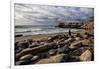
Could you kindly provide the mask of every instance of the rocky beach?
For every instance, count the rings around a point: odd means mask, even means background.
[[[94,60],[94,39],[93,28],[91,29],[90,27],[88,30],[84,28],[80,31],[76,32],[70,32],[72,31],[68,32],[61,33],[47,34],[40,34],[36,35],[26,36],[15,37],[15,65],[25,65],[36,64],[40,64],[57,63],[74,62],[92,61]],[[85,26],[84,24],[82,27]],[[92,31],[92,33],[89,32]],[[88,26],[91,27],[93,26]]]
[[[81,62],[94,61],[94,8],[84,7],[65,6],[48,5],[28,4],[15,3],[14,6],[14,64],[17,65],[29,65],[40,64],[59,63],[64,63],[77,62]]]

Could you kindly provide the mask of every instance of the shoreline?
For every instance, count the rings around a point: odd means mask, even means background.
[[[68,35],[68,32],[60,32],[58,33],[52,33],[42,34],[38,34],[28,35],[24,35],[23,37],[23,35],[19,37],[15,37],[15,42],[17,42],[29,39],[36,40],[48,40],[46,39],[55,35]],[[72,31],[74,32],[71,31],[72,34],[76,33],[81,32],[81,30],[79,31]]]

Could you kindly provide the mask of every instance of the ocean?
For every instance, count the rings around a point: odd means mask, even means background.
[[[17,35],[22,34],[23,36],[30,35],[42,34],[46,34],[55,33],[68,32],[69,30],[69,28],[60,28],[53,25],[47,25],[49,26],[41,25],[22,25],[18,26],[15,26],[15,35]],[[81,29],[71,29],[72,32],[79,31]]]

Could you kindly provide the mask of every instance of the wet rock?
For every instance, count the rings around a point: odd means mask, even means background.
[[[32,54],[29,54],[25,55],[21,57],[20,56],[20,60],[29,60],[34,56]]]
[[[92,57],[92,54],[90,50],[87,50],[81,54],[80,59],[82,61],[91,61]]]
[[[49,51],[49,55],[53,56],[54,55],[56,54],[57,50],[55,49],[53,49]]]

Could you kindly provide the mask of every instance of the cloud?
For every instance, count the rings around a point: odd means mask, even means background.
[[[15,25],[52,25],[58,23],[60,21],[71,21],[84,20],[88,19],[93,16],[94,16],[94,9],[92,8],[78,7],[74,7],[60,6],[53,6],[39,5],[25,4],[17,4],[16,2],[15,7]]]

